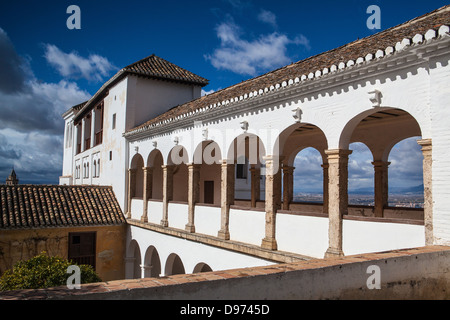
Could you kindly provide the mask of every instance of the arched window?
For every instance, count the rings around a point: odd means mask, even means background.
[[[100,159],[97,159],[97,175],[95,176],[99,177],[100,175]]]

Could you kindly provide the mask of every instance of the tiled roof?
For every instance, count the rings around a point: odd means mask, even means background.
[[[153,54],[152,55],[134,63],[124,68],[126,72],[137,74],[143,76],[160,79],[167,80],[189,83],[205,86],[208,84],[208,80],[180,67],[157,56]]]
[[[79,104],[68,110],[73,110],[76,115],[75,122],[79,121],[82,117],[107,95],[108,90],[111,86],[119,81],[124,77],[130,74],[154,79],[178,82],[180,83],[200,85],[202,87],[206,86],[210,81],[180,67],[153,54],[147,57],[127,66],[119,71],[101,87],[91,99],[85,102]]]
[[[73,186],[51,185],[17,185],[13,186],[5,185],[0,185],[0,229],[46,228],[51,227],[84,226],[116,225],[126,223],[125,219],[111,187],[95,186]]]
[[[263,75],[240,83],[213,93],[176,107],[145,123],[128,131],[129,132],[144,130],[163,121],[171,119],[224,101],[231,100],[244,95],[284,82],[321,70],[353,60],[354,61],[361,57],[365,57],[369,54],[373,54],[379,50],[384,50],[390,46],[395,47],[396,43],[401,41],[406,38],[411,39],[417,34],[424,34],[430,29],[437,30],[441,25],[450,25],[450,4],[434,11],[399,25],[362,39],[350,43],[326,52],[300,61],[273,71]]]

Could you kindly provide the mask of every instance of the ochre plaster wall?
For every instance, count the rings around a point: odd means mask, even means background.
[[[20,260],[26,260],[35,256],[45,251],[52,256],[68,257],[68,235],[72,232],[96,232],[96,271],[103,281],[117,280],[124,278],[124,265],[126,225],[120,226],[88,227],[66,228],[50,228],[11,230],[0,230],[0,275],[6,270],[12,268],[14,264]]]

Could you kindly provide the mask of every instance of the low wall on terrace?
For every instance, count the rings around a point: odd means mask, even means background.
[[[294,263],[193,274],[176,275],[167,277],[117,281],[83,285],[77,290],[70,290],[64,287],[36,290],[13,291],[0,293],[0,299],[73,299],[108,300],[146,299],[217,300],[235,300],[244,299],[248,300],[311,299],[450,299],[450,247],[436,246],[429,246],[402,250],[326,259],[316,259]]]

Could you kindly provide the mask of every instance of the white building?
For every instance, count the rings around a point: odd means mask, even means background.
[[[389,250],[435,244],[450,244],[450,129],[449,124],[450,64],[450,5],[409,22],[202,97],[201,90],[209,81],[153,55],[120,70],[88,101],[72,108],[63,115],[66,123],[63,175],[60,184],[80,184],[111,185],[129,224],[126,261],[128,277],[156,276],[268,264],[283,261]],[[395,144],[409,137],[417,137],[423,151],[424,210],[409,210],[387,207],[389,154]],[[349,145],[354,142],[365,143],[373,154],[375,206],[356,209],[348,206],[348,168]],[[311,146],[322,154],[324,204],[318,205],[292,202],[294,159],[298,152]]]

